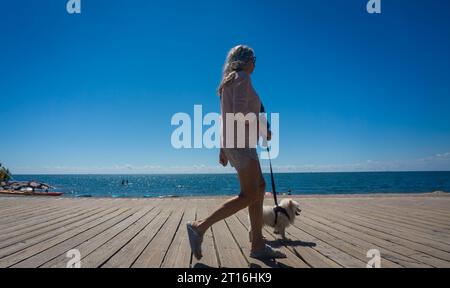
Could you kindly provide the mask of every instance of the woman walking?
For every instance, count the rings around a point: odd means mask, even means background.
[[[201,246],[204,233],[214,224],[231,216],[241,210],[248,207],[251,229],[250,235],[252,240],[250,257],[263,259],[274,258],[282,258],[286,257],[283,253],[271,247],[265,243],[262,233],[263,220],[262,211],[266,185],[262,173],[256,149],[259,121],[259,115],[262,106],[261,102],[252,85],[250,76],[255,68],[256,58],[252,49],[248,46],[240,45],[230,49],[224,66],[223,75],[218,91],[221,102],[222,126],[221,145],[219,161],[224,167],[229,163],[237,170],[241,190],[239,195],[227,201],[207,218],[187,223],[188,236],[193,254],[199,260],[202,256]],[[233,128],[239,127],[239,120],[232,122],[234,127],[227,126],[226,118],[231,115],[236,116],[239,112],[244,115],[254,114],[257,118],[246,117],[249,121],[244,125],[245,131]],[[266,139],[270,140],[271,134],[269,130]],[[241,139],[245,143],[244,148]],[[230,131],[233,133],[225,133]]]

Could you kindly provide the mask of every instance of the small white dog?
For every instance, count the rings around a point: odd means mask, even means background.
[[[279,206],[285,209],[289,217],[289,218],[283,213],[278,213],[277,219],[277,223],[275,223],[275,218],[276,218],[274,210],[275,206],[263,206],[263,223],[265,226],[269,226],[274,228],[274,234],[280,234],[283,239],[286,239],[285,233],[285,229],[290,225],[294,223],[296,216],[299,216],[301,211],[299,203],[291,199],[284,199],[280,202]],[[249,234],[250,242],[252,241],[251,232],[250,228]]]

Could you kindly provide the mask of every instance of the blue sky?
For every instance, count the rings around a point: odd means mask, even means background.
[[[274,164],[279,171],[450,170],[450,2],[446,0],[418,1],[382,0],[382,15],[370,15],[365,11],[366,0],[246,1],[172,1],[148,1],[82,0],[82,15],[70,15],[65,11],[66,0],[29,1],[9,1],[2,3],[0,22],[0,90],[2,134],[0,144],[0,160],[15,173],[168,173],[225,172],[217,163],[218,150],[174,150],[169,139],[175,127],[170,125],[172,114],[179,112],[193,113],[193,105],[202,104],[204,112],[219,112],[219,100],[215,93],[225,56],[230,47],[246,43],[255,49],[258,63],[252,81],[268,111],[280,113],[280,154]]]

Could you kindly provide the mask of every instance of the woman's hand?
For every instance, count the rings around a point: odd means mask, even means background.
[[[225,167],[226,167],[228,163],[228,159],[225,154],[223,150],[223,148],[220,149],[219,160],[220,164],[224,166]]]

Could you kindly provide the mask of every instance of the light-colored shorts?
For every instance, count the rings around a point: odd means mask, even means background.
[[[224,148],[223,150],[231,165],[231,166],[236,168],[236,170],[239,170],[246,167],[252,159],[258,161],[259,161],[258,155],[256,149],[257,148]]]

